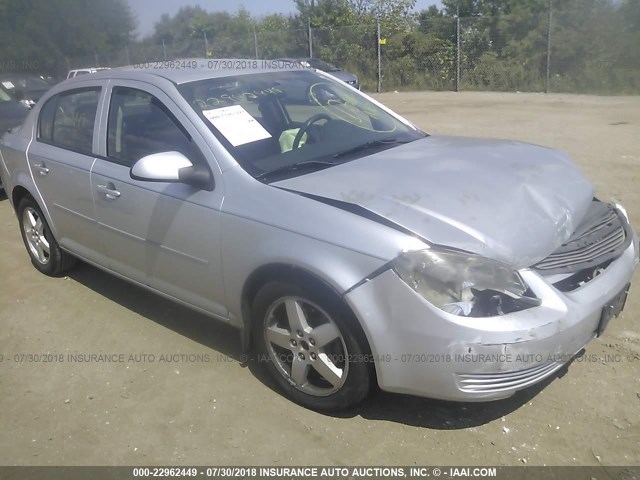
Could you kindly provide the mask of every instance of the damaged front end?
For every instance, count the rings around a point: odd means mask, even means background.
[[[594,199],[589,210],[570,238],[549,256],[532,267],[557,289],[564,292],[572,291],[583,286],[604,272],[608,266],[626,250],[634,239],[634,233],[629,223],[626,211],[618,204],[607,204]]]
[[[476,401],[494,400],[507,397],[522,389],[548,378],[568,364],[594,337],[602,334],[610,320],[622,311],[639,253],[638,240],[622,208],[594,200],[568,240],[546,258],[527,268],[520,268],[475,254],[437,246],[403,253],[385,269],[348,293],[345,298],[362,323],[374,354],[383,359],[375,363],[380,387],[386,391],[415,394],[449,400]]]
[[[447,313],[459,316],[479,318],[503,315],[539,306],[541,302],[527,285],[517,269],[505,263],[470,253],[436,247],[403,253],[391,263],[394,272],[417,293],[432,304]],[[531,268],[559,291],[568,292],[581,287],[605,271],[607,267],[627,249],[633,240],[634,235],[624,211],[621,207],[594,199],[587,213],[570,238],[554,252]]]
[[[405,252],[392,262],[393,269],[398,276],[417,293],[432,304],[447,313],[460,316],[479,317],[486,317],[506,314],[537,306],[541,303],[532,293],[518,272],[508,264],[473,254],[457,251],[431,248],[424,250]]]

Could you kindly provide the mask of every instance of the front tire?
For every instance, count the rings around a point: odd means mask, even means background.
[[[22,238],[33,265],[39,271],[49,276],[58,276],[73,266],[77,262],[75,258],[61,249],[56,241],[40,208],[32,197],[26,196],[18,204],[18,216]]]
[[[255,344],[271,375],[282,391],[295,402],[313,410],[336,410],[348,408],[362,401],[369,393],[372,382],[372,366],[368,346],[353,314],[334,294],[324,289],[312,289],[285,282],[271,282],[261,288],[254,299],[252,308]]]

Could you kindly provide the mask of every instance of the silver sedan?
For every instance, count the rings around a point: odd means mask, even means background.
[[[370,97],[324,73],[265,61],[235,60],[188,60],[176,65],[148,65],[107,71],[62,82],[44,96],[21,127],[5,135],[0,146],[0,173],[18,219],[25,246],[35,268],[48,275],[60,275],[80,259],[240,329],[243,348],[252,349],[286,396],[312,409],[343,409],[363,400],[376,382],[383,390],[461,401],[501,399],[548,377],[566,364],[622,310],[638,257],[638,241],[623,207],[596,199],[591,185],[562,152],[517,142],[430,136]]]

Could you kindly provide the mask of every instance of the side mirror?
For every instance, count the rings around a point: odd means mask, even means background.
[[[183,154],[173,151],[169,151],[146,156],[135,162],[130,171],[130,175],[132,179],[142,181],[177,183],[183,183],[198,188],[209,190],[213,190],[213,179],[208,169],[201,165],[195,165],[187,158]]]

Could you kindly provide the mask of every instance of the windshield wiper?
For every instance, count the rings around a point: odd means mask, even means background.
[[[334,154],[332,158],[339,158],[363,151],[374,147],[389,146],[389,145],[409,143],[412,140],[406,141],[402,141],[396,138],[390,138],[388,139],[374,140],[354,147],[339,153]]]
[[[262,180],[273,175],[285,174],[302,170],[319,170],[343,163],[342,161],[309,160],[307,161],[282,166],[266,172],[261,173],[255,176],[255,179]],[[413,140],[406,141],[402,141],[395,138],[376,140],[366,143],[332,155],[332,158],[336,159],[356,153],[360,151],[375,147],[384,146],[391,146],[391,145],[408,143]]]
[[[318,170],[334,166],[338,163],[336,162],[323,161],[315,160],[311,160],[298,163],[291,164],[279,167],[269,171],[256,175],[255,178],[259,180],[275,175],[286,173],[295,172],[302,170]]]

